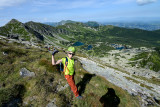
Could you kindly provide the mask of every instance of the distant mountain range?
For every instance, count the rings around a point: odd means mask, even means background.
[[[158,22],[159,21],[155,22],[127,22],[129,23],[125,22],[121,23],[123,22],[119,23],[121,22],[108,22],[102,24],[106,25],[111,25],[120,27],[129,28],[133,29],[136,28],[145,30],[152,31],[160,29],[160,21]]]
[[[78,23],[78,22],[70,20],[63,20],[59,22],[47,22],[43,23],[45,24],[56,27],[57,26],[61,25],[65,25],[67,23]],[[82,23],[86,25],[86,26],[93,27],[97,27],[101,25],[101,24],[95,21],[90,21],[86,22],[80,22]]]
[[[104,22],[102,23],[94,21],[90,21],[86,22],[80,22],[91,27],[97,27],[101,25],[111,25],[119,27],[129,28],[134,29],[134,28],[141,29],[145,30],[152,31],[160,29],[160,21],[157,21],[153,22],[155,21],[147,22],[137,22],[139,21],[131,22]],[[67,23],[76,23],[76,21],[66,20],[67,21],[63,20],[59,22],[45,22],[44,24],[50,25],[55,27],[61,25],[63,25]]]
[[[160,30],[153,31],[149,31],[138,29],[131,29],[113,26],[111,25],[100,25],[96,22],[89,22],[85,23],[70,21],[58,23],[61,24],[55,27],[48,25],[31,21],[26,23],[22,23],[15,19],[12,19],[12,20],[2,27],[0,27],[0,35],[6,36],[10,38],[18,39],[23,41],[27,41],[41,43],[46,43],[63,47],[65,47],[79,41],[85,44],[84,46],[92,45],[94,51],[99,53],[100,54],[104,52],[109,49],[109,44],[116,44],[129,45],[133,47],[140,47],[144,46],[149,47],[155,47],[160,46]]]
[[[63,20],[59,22],[47,22],[43,23],[45,24],[56,27],[56,26],[63,25],[67,23],[77,23],[75,21],[67,20]]]

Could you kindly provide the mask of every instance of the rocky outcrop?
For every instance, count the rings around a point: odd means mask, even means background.
[[[23,77],[34,77],[35,75],[35,73],[33,72],[31,72],[25,68],[22,68],[20,71],[20,76]]]

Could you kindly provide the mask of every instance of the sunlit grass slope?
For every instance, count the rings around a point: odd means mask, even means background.
[[[110,83],[102,77],[92,74],[90,74],[83,69],[80,62],[76,58],[75,63],[76,72],[75,75],[75,81],[78,87],[79,91],[84,98],[81,100],[76,99],[70,89],[70,87],[65,88],[59,92],[57,89],[66,85],[67,83],[65,79],[63,74],[59,70],[59,66],[51,66],[51,54],[45,49],[27,48],[21,44],[13,43],[7,43],[7,40],[0,40],[0,105],[4,105],[9,103],[15,99],[20,99],[18,106],[27,106],[44,107],[51,101],[55,100],[55,104],[59,107],[65,106],[82,107],[99,107],[109,105],[107,106],[118,105],[121,107],[139,107],[139,97],[130,95],[125,91],[118,87]],[[26,68],[37,75],[34,77],[24,77],[24,78],[19,75],[20,68]],[[55,55],[56,60],[65,57],[65,52],[61,51]]]

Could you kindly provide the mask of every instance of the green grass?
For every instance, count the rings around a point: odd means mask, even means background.
[[[141,83],[140,82],[136,80],[129,77],[123,76],[128,80],[134,81],[132,82],[139,84],[137,83]]]
[[[59,36],[67,40],[72,41],[74,38],[67,36],[68,35],[59,34]]]
[[[41,49],[41,50],[33,48],[29,49],[25,49],[25,46],[20,46],[15,44],[11,44],[3,45],[7,43],[1,41],[0,44],[1,47],[0,52],[0,58],[5,62],[1,62],[0,69],[1,69],[0,76],[0,85],[5,84],[0,90],[0,104],[8,103],[12,99],[17,97],[21,98],[26,105],[24,106],[45,106],[55,98],[56,99],[55,103],[58,107],[65,106],[68,104],[79,107],[88,107],[93,106],[98,107],[104,105],[100,101],[101,97],[105,95],[108,91],[108,88],[112,88],[115,92],[115,94],[120,100],[120,107],[128,106],[133,107],[138,107],[139,105],[138,97],[132,96],[125,91],[118,87],[112,84],[102,77],[96,75],[90,74],[83,69],[81,63],[76,59],[75,66],[76,72],[75,77],[75,81],[78,86],[78,90],[82,93],[83,99],[78,101],[74,96],[69,87],[63,90],[58,92],[56,87],[60,87],[65,85],[67,83],[64,77],[63,73],[60,73],[58,66],[51,66],[51,54],[45,49]],[[21,78],[18,71],[22,68],[26,68],[32,72],[33,72],[37,75],[34,77],[29,77]],[[63,58],[66,54],[62,51],[55,55],[56,60]],[[4,51],[9,54],[5,56],[2,53]],[[82,56],[84,54],[77,53],[77,55]],[[112,102],[114,101],[109,101]]]

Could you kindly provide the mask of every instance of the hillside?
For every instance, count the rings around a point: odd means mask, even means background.
[[[95,28],[89,27],[82,23],[76,22],[78,23],[68,23],[64,25],[58,26],[57,28],[61,27],[60,28],[66,31],[70,31],[66,34],[69,35],[73,35],[76,40],[79,41],[84,42],[88,44],[90,44],[92,43],[93,45],[97,43],[95,42],[100,42],[107,43],[105,42],[112,43],[116,43],[130,45],[134,47],[146,46],[148,47],[152,46],[156,46],[160,44],[156,41],[159,40],[160,36],[158,33],[152,31],[148,31],[137,29],[129,29],[112,26],[101,26],[97,28]]]
[[[95,22],[91,22],[84,23],[68,21],[63,21],[64,25],[60,25],[56,27],[51,26],[31,21],[26,23],[22,23],[14,19],[12,19],[12,20],[2,27],[0,27],[0,35],[9,37],[10,38],[16,39],[23,42],[28,41],[29,41],[28,44],[33,45],[36,43],[41,44],[38,46],[43,46],[44,43],[48,46],[46,47],[52,47],[52,45],[56,47],[66,48],[67,46],[74,45],[74,43],[82,44],[84,45],[79,46],[78,44],[76,48],[79,52],[86,53],[90,56],[95,57],[104,57],[108,56],[108,52],[111,50],[119,49],[117,50],[125,49],[129,49],[143,47],[151,48],[152,47],[156,47],[160,46],[160,35],[159,30],[155,31],[148,31],[137,29],[129,29],[112,26],[111,25],[103,26],[101,25],[96,27],[95,25],[99,25]]]
[[[39,33],[29,32],[26,28],[26,26],[22,23],[16,20],[17,19],[12,19],[11,21],[7,23],[4,27],[0,27],[0,35],[7,36],[10,38],[12,38],[25,41],[43,41],[43,39],[44,39],[42,35],[38,34]]]
[[[114,105],[119,105],[119,107],[129,106],[132,107],[137,107],[141,106],[139,105],[140,97],[138,96],[133,96],[129,94],[124,90],[112,84],[103,78],[94,74],[90,74],[83,69],[80,62],[76,59],[76,71],[75,80],[79,90],[81,94],[84,98],[81,100],[77,100],[73,95],[68,86],[64,77],[60,72],[58,66],[51,66],[51,53],[47,49],[43,48],[39,49],[30,47],[30,49],[24,45],[16,43],[12,43],[6,39],[0,39],[0,70],[1,68],[0,77],[0,106],[38,106],[42,107],[47,106],[55,106],[60,107],[65,106],[78,107],[101,106],[106,104],[111,106]],[[56,56],[56,60],[61,58],[65,56],[65,53],[61,50]],[[23,67],[23,72],[26,68],[32,75],[20,73]]]
[[[142,46],[149,47],[160,46],[159,42],[160,36],[160,34],[156,31],[148,31],[137,29],[129,29],[117,27],[109,25],[108,26],[90,27],[92,25],[97,23],[93,22],[89,22],[85,24],[79,22],[71,23],[66,23],[66,24],[55,27],[39,23],[33,22],[22,23],[14,19],[9,22],[9,23],[2,27],[0,27],[0,34],[6,36],[17,36],[25,40],[31,40],[36,38],[42,42],[45,41],[45,42],[50,44],[59,45],[63,44],[63,46],[70,45],[78,41],[85,43],[86,47],[88,45],[92,45],[94,51],[97,52],[97,44],[101,46],[98,47],[100,50],[101,48],[107,51],[109,45],[109,48],[111,44],[120,44],[124,46],[125,45],[129,45],[133,47],[144,47]],[[105,53],[103,52],[98,52],[101,53]],[[91,24],[90,25],[90,26],[87,25]],[[98,43],[101,42],[101,44]]]
[[[160,33],[160,30],[156,30],[153,32]]]
[[[92,45],[92,55],[95,56],[106,55],[106,52],[110,50],[113,50],[113,47],[110,45],[118,45],[118,47],[126,46],[129,47],[155,47],[160,45],[159,43],[160,35],[159,33],[151,31],[147,31],[138,29],[129,29],[112,26],[101,26],[97,28],[88,27],[81,23],[77,23],[71,24],[69,23],[62,26],[57,26],[60,28],[64,30],[69,32],[66,34],[62,33],[63,35],[63,37],[71,37],[75,39],[72,39],[72,42],[76,42],[79,41],[85,44],[86,45],[80,46],[80,50],[84,50],[85,52],[85,48],[89,45]]]
[[[97,25],[97,23],[96,22],[92,22],[82,23],[78,22],[64,21],[64,25],[62,25],[55,27],[31,21],[23,24],[15,19],[12,19],[12,20],[2,27],[0,27],[0,35],[9,37],[10,38],[19,40],[21,43],[25,43],[25,41],[29,41],[28,44],[32,46],[36,43],[40,45],[38,46],[43,46],[44,44],[48,47],[52,47],[52,45],[56,47],[66,48],[68,46],[74,45],[74,43],[79,43],[76,47],[79,52],[88,54],[89,56],[94,57],[105,57],[109,55],[108,51],[112,50],[119,49],[117,50],[126,49],[131,49],[137,47],[148,47],[146,48],[156,47],[160,46],[160,35],[159,30],[155,31],[148,31],[137,29],[129,29],[112,26],[111,25],[105,26],[98,26],[96,27],[93,25]],[[84,44],[80,46],[79,45],[79,44]],[[89,27],[92,26],[94,26],[94,27]],[[158,69],[160,68],[155,68]]]
[[[160,45],[158,40],[160,39],[160,35],[158,30],[156,31],[149,31],[138,29],[133,29],[117,27],[109,25],[104,26],[100,25],[100,27],[96,22],[92,22],[82,23],[79,22],[75,23],[66,23],[65,25],[61,25],[61,28],[65,30],[70,31],[69,35],[73,35],[73,33],[77,41],[80,41],[86,43],[87,45],[91,44],[94,45],[98,44],[95,42],[103,42],[103,43],[106,47],[107,43],[113,44],[114,43],[126,45],[130,45],[134,47],[143,47],[143,46],[147,47],[158,46]],[[94,46],[93,46],[93,47],[97,48]],[[103,48],[105,47],[103,46],[102,46]],[[95,27],[97,26],[98,28]]]

